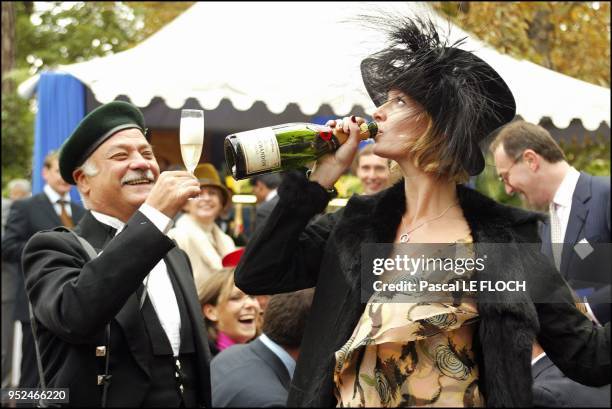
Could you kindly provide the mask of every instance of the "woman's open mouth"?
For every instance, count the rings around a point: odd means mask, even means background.
[[[255,320],[255,315],[251,314],[247,315],[246,315],[239,317],[238,321],[243,324],[250,325],[254,324]]]

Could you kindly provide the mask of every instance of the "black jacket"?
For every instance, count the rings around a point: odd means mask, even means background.
[[[566,407],[570,408],[579,407],[610,407],[610,384],[599,387],[591,387],[580,384],[566,377],[552,362],[547,356],[544,356],[533,365],[532,370],[534,382],[533,389],[534,400],[533,402],[535,407]]]
[[[348,340],[366,305],[361,300],[361,243],[392,243],[405,208],[404,187],[403,181],[373,196],[354,196],[343,210],[322,216],[308,224],[315,214],[323,211],[329,199],[324,189],[300,175],[290,175],[279,188],[280,199],[266,225],[249,242],[235,274],[236,285],[249,294],[269,294],[292,291],[316,286],[310,318],[306,328],[288,402],[290,406],[335,406],[332,375],[335,362],[334,353]],[[458,185],[459,200],[475,243],[507,243],[507,251],[502,254],[492,254],[488,263],[504,268],[487,268],[486,278],[492,280],[526,280],[537,281],[527,288],[557,288],[556,299],[563,298],[565,302],[554,304],[534,304],[526,293],[519,293],[512,299],[493,303],[478,302],[480,320],[474,343],[479,366],[480,388],[488,406],[528,406],[532,404],[531,351],[535,336],[554,362],[570,377],[585,384],[600,385],[610,383],[610,328],[596,329],[575,307],[567,287],[548,259],[537,250],[529,254],[520,253],[516,243],[539,243],[537,225],[540,215],[499,204],[473,190]]]
[[[101,373],[100,362],[95,353],[96,346],[105,344],[104,331],[107,323],[111,322],[111,384],[108,397],[108,406],[136,407],[141,405],[149,387],[152,345],[142,317],[136,292],[141,286],[144,278],[163,257],[169,273],[174,275],[184,298],[192,329],[197,360],[198,381],[197,388],[199,405],[210,406],[209,352],[205,328],[187,256],[140,212],[136,212],[128,222],[121,233],[115,236],[115,230],[99,222],[88,212],[74,230],[98,251],[103,250],[94,260],[90,261],[84,248],[68,231],[47,231],[36,234],[28,243],[24,251],[23,263],[26,280],[26,287],[38,325],[38,337],[47,385],[54,388],[70,388],[70,406],[100,406],[102,388],[97,385],[97,374]]]
[[[47,195],[43,192],[26,199],[14,201],[10,209],[2,241],[2,256],[4,261],[13,262],[18,265],[16,304],[15,305],[15,319],[24,322],[29,322],[29,311],[21,266],[23,250],[27,242],[35,233],[63,225]],[[71,202],[71,217],[76,225],[85,213],[85,209],[77,204]]]

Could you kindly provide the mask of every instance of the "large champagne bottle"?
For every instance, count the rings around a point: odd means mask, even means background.
[[[233,176],[237,180],[251,177],[258,174],[269,173],[302,167],[328,153],[335,151],[349,138],[341,129],[331,129],[322,125],[306,123],[290,123],[232,134],[225,138],[224,145],[226,163],[231,171]],[[378,130],[377,124],[373,122],[361,124],[360,140],[374,138]]]

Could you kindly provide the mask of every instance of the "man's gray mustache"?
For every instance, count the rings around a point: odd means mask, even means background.
[[[138,180],[145,179],[150,180],[148,181],[154,182],[155,180],[153,172],[149,169],[146,171],[132,171],[124,176],[121,181],[121,184],[123,184]]]

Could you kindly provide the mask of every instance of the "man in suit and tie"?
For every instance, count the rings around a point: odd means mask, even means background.
[[[610,186],[609,177],[597,177],[578,171],[567,163],[564,153],[548,132],[540,126],[523,121],[514,121],[501,129],[490,147],[498,173],[508,194],[519,193],[532,205],[538,207],[548,207],[549,221],[541,228],[542,251],[550,257],[560,272],[582,299],[588,302],[592,314],[602,325],[610,320],[610,249],[596,243],[611,243]]]
[[[253,187],[253,192],[256,198],[258,204],[256,210],[255,230],[260,228],[265,225],[266,221],[279,199],[277,193],[277,189],[283,179],[279,173],[272,173],[270,174],[259,175],[248,180]]]
[[[33,308],[36,333],[46,385],[51,388],[70,388],[70,405],[81,407],[104,406],[129,407],[210,407],[210,387],[208,343],[188,257],[166,235],[176,214],[190,198],[201,194],[198,180],[186,171],[160,173],[140,110],[128,102],[114,101],[97,108],[86,116],[62,146],[59,161],[61,175],[68,182],[76,185],[88,210],[74,230],[78,237],[62,228],[37,233],[25,246],[23,258],[26,289]]]
[[[32,388],[37,387],[39,378],[36,363],[35,351],[30,322],[28,305],[21,266],[22,252],[27,242],[35,233],[62,225],[71,228],[83,215],[85,211],[80,205],[71,202],[69,192],[71,186],[63,180],[59,172],[58,153],[52,151],[45,158],[42,171],[42,176],[46,183],[42,192],[24,200],[14,201],[9,212],[2,243],[2,252],[3,260],[15,263],[18,267],[17,281],[16,285],[15,320],[21,321],[22,335],[21,372],[19,387],[26,388]]]
[[[299,347],[311,307],[314,292],[312,288],[295,292],[274,295],[270,299],[264,315],[263,332],[261,336],[247,344],[235,345],[219,353],[211,362],[212,402],[214,407],[285,407],[291,380],[299,353]]]

